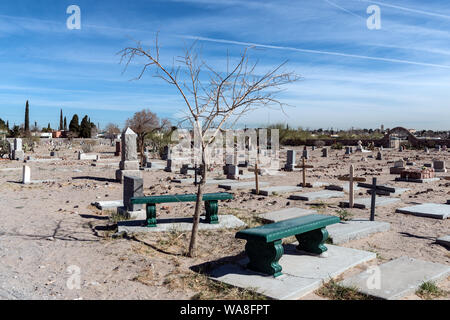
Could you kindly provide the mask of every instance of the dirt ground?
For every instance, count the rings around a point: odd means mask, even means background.
[[[113,156],[114,146],[95,146],[95,151],[104,159],[116,159],[110,165],[92,166],[93,161],[77,161],[78,145],[70,149],[63,147],[57,154],[63,161],[45,162],[30,162],[32,180],[45,180],[52,179],[56,181],[27,185],[21,185],[23,162],[4,160],[0,161],[0,299],[254,299],[263,298],[255,294],[216,283],[196,271],[205,271],[214,266],[244,256],[245,241],[233,238],[237,230],[199,232],[197,258],[185,257],[191,233],[142,234],[123,238],[112,238],[117,228],[114,212],[101,211],[91,205],[93,201],[122,200],[122,185],[114,181],[119,158]],[[321,158],[321,149],[315,149],[308,163],[315,167],[307,171],[307,182],[319,181],[343,184],[337,177],[348,173],[350,163],[355,165],[355,176],[368,178],[377,177],[379,182],[412,189],[401,195],[401,202],[376,208],[376,220],[392,223],[390,231],[347,243],[343,246],[377,252],[377,259],[370,264],[379,264],[404,256],[450,265],[450,250],[435,243],[436,238],[450,234],[450,222],[395,213],[396,208],[427,202],[444,203],[450,198],[450,181],[443,180],[425,184],[394,182],[395,175],[388,174],[393,161],[406,157],[415,162],[417,167],[431,162],[433,158],[450,161],[450,152],[399,151],[385,150],[382,162],[375,160],[376,153],[356,153],[346,158],[343,150],[331,150],[329,158]],[[339,199],[310,202],[288,200],[288,194],[266,197],[253,195],[246,190],[233,192],[236,199],[219,203],[219,214],[234,214],[251,226],[261,225],[258,214],[290,207],[312,208],[321,213],[337,215]],[[186,176],[157,170],[144,172],[144,194],[149,195],[191,193],[195,191],[195,186],[170,183],[170,178]],[[194,202],[158,206],[159,217],[193,216]],[[301,182],[301,170],[276,176],[261,176],[260,180],[275,185],[295,185]],[[44,144],[31,155],[36,158],[50,158],[50,146]],[[369,218],[369,209],[350,209],[353,218]],[[450,279],[446,279],[437,285],[448,293],[439,299],[449,299]],[[207,185],[207,192],[224,191],[215,185]],[[360,272],[364,265],[347,272],[343,277]],[[303,299],[326,299],[314,293]],[[354,196],[367,196],[365,189],[359,189]],[[220,167],[209,178],[221,176]],[[20,168],[12,171],[1,171],[6,168]],[[421,299],[414,294],[406,299]],[[286,157],[286,147],[282,152],[282,159]],[[321,190],[316,188],[307,191]]]

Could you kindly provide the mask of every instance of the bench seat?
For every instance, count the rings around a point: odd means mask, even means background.
[[[197,194],[183,194],[181,195],[167,195],[143,197],[135,197],[130,200],[132,204],[146,204],[146,223],[147,227],[157,227],[156,212],[156,204],[166,203],[183,202],[197,202]],[[233,199],[233,195],[230,193],[209,193],[203,195],[201,200],[205,202],[206,216],[206,222],[212,224],[218,224],[218,201],[222,200],[226,200]]]
[[[238,232],[235,237],[239,239],[247,240],[246,248],[246,252],[250,260],[248,267],[249,269],[278,277],[281,273],[282,268],[278,263],[284,252],[282,244],[282,239],[292,236],[296,237],[299,243],[297,249],[314,254],[319,255],[328,250],[324,244],[328,237],[326,226],[340,222],[339,217],[324,215],[314,214],[282,221],[245,230]]]

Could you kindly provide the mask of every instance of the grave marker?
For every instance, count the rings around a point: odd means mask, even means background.
[[[302,182],[302,187],[306,187],[307,186],[306,179],[306,169],[309,168],[313,168],[313,166],[311,165],[306,165],[306,161],[304,157],[302,159],[302,165],[298,165],[294,168],[301,168],[302,170],[303,181]]]
[[[341,181],[348,181],[349,183],[349,207],[352,208],[353,208],[354,204],[354,187],[353,183],[356,182],[365,182],[366,180],[365,178],[357,177],[354,176],[354,167],[352,164],[350,167],[350,171],[348,176],[342,176],[338,178]]]
[[[377,185],[377,178],[374,177],[370,186],[370,184],[358,183],[359,188],[360,187],[367,188],[371,190],[371,212],[370,221],[375,221],[375,214],[376,198],[377,190],[381,190],[386,191],[391,193],[395,193],[395,189],[394,188],[390,188],[385,186]]]

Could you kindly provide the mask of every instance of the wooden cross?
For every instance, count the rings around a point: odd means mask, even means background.
[[[376,196],[377,190],[387,191],[387,192],[391,193],[395,193],[395,188],[393,188],[382,186],[378,186],[377,183],[377,178],[373,178],[372,184],[357,183],[359,187],[367,188],[371,190],[371,212],[370,221],[375,221],[375,214]]]
[[[315,168],[311,165],[306,165],[306,161],[305,158],[302,158],[302,165],[298,165],[294,167],[297,168],[302,168],[303,170],[303,178],[302,187],[306,187],[307,186],[306,179],[306,169],[309,168]]]
[[[353,208],[354,206],[354,188],[353,183],[356,182],[365,182],[366,180],[365,178],[359,177],[355,177],[354,174],[354,167],[355,166],[351,165],[349,175],[339,177],[338,179],[341,181],[349,181],[349,208]]]

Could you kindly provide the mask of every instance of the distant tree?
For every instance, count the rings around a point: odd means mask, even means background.
[[[64,117],[64,131],[67,131],[67,119],[68,118]]]
[[[135,113],[134,116],[126,121],[126,127],[130,127],[137,135],[137,144],[138,150],[141,154],[141,161],[143,160],[144,148],[144,143],[146,135],[150,133],[159,129],[160,125],[159,120],[156,114],[152,112],[148,109],[143,110]]]
[[[106,138],[110,139],[112,141],[122,132],[118,126],[118,125],[112,123],[108,123],[105,129],[106,134]]]
[[[5,121],[0,118],[0,130],[5,130],[9,129],[7,127],[7,123],[3,122]]]
[[[12,130],[9,131],[9,137],[14,138],[16,138],[20,136],[20,130],[19,126],[15,125],[14,125]]]
[[[24,127],[25,135],[28,136],[30,132],[29,115],[29,103],[27,99],[26,103],[25,118]]]
[[[77,134],[77,136],[80,130],[79,121],[79,120],[78,116],[79,115],[75,114],[70,122],[69,127],[69,131]]]
[[[33,128],[32,126],[32,131],[35,132],[39,131],[38,124],[37,126],[37,121],[35,121],[34,124]]]
[[[7,121],[6,125],[7,127],[8,132],[9,130],[9,121]]]
[[[63,112],[61,108],[60,113],[60,120],[59,129],[60,131],[63,130],[64,126],[63,121]]]
[[[85,116],[82,120],[79,129],[79,137],[84,138],[91,138],[91,124],[88,119],[88,116]]]

